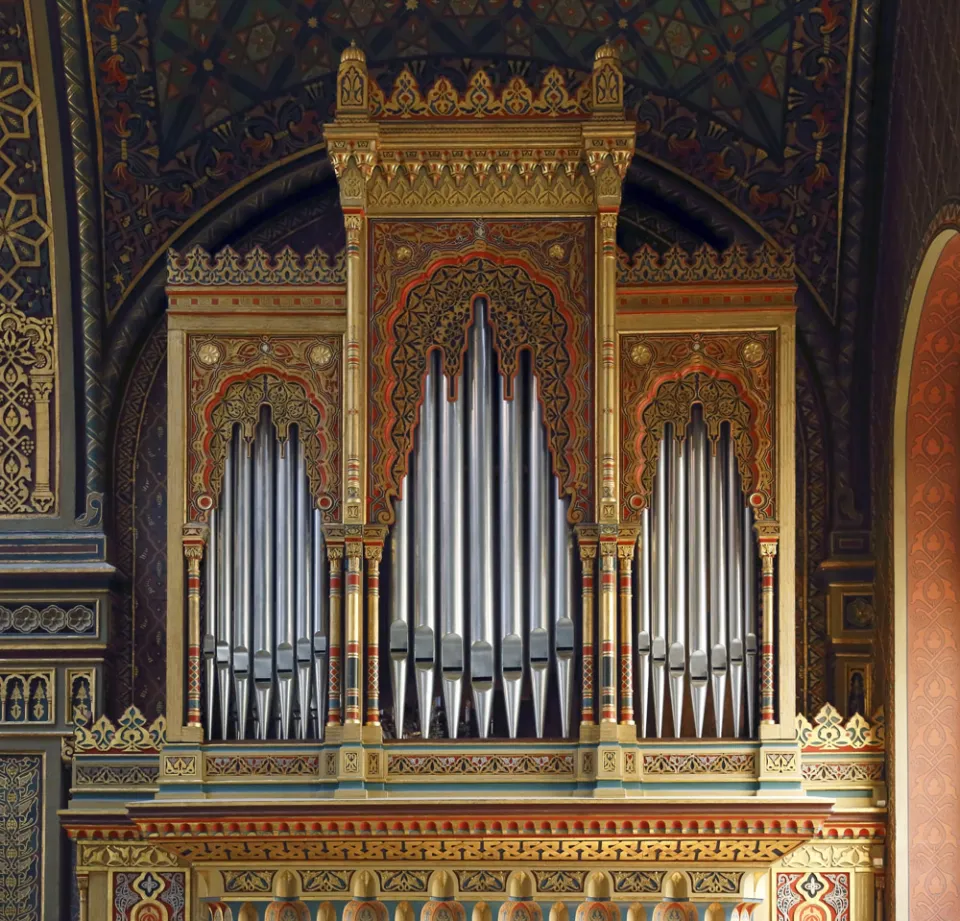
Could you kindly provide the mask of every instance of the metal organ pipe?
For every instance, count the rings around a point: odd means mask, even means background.
[[[707,498],[707,448],[706,429],[700,407],[694,407],[694,414],[687,440],[688,482],[688,511],[690,588],[688,630],[690,685],[696,737],[701,738],[703,734],[708,682],[708,607]]]
[[[728,628],[730,641],[729,660],[731,697],[734,736],[740,735],[744,672],[743,589],[742,545],[741,528],[742,523],[741,494],[738,481],[737,464],[732,435],[727,425],[725,433],[725,474],[726,498],[725,517],[728,524],[726,539],[726,564],[728,575]]]
[[[649,707],[649,692],[651,668],[651,604],[652,574],[651,568],[652,556],[650,516],[650,508],[646,507],[641,512],[641,522],[638,540],[638,556],[636,601],[638,634],[636,652],[639,662],[638,670],[640,686],[640,737],[645,738],[647,734]]]
[[[651,659],[653,675],[653,694],[656,734],[658,738],[662,737],[666,677],[668,598],[669,586],[668,581],[670,548],[668,544],[670,510],[669,505],[673,440],[673,425],[666,423],[659,447],[659,465],[655,475],[652,514],[653,530],[652,555],[652,630]]]
[[[276,512],[274,520],[276,531],[275,591],[276,631],[277,643],[275,649],[277,680],[279,691],[280,737],[284,739],[289,738],[293,696],[294,654],[296,604],[294,555],[295,495],[296,453],[295,430],[291,429],[286,440],[279,444],[275,463],[276,477]]]
[[[274,509],[275,447],[269,415],[265,410],[257,427],[254,481],[254,531],[257,537],[254,565],[253,629],[254,639],[253,669],[257,708],[257,737],[263,741],[267,738],[271,716],[273,684],[273,639],[275,542],[276,538]]]
[[[233,639],[233,620],[237,616],[234,597],[234,579],[235,561],[234,557],[235,507],[237,488],[235,484],[235,472],[238,444],[242,447],[242,441],[234,428],[228,443],[224,466],[220,508],[218,515],[218,550],[217,563],[219,567],[218,593],[218,606],[215,621],[216,630],[214,638],[221,736],[225,740],[228,736],[232,683],[231,668],[231,647]],[[212,716],[207,725],[212,728]]]
[[[253,611],[251,574],[253,573],[251,532],[253,507],[252,498],[253,447],[238,433],[235,441],[237,466],[236,483],[236,524],[234,538],[234,545],[236,549],[236,565],[232,573],[227,573],[228,578],[232,577],[236,611],[234,638],[235,642],[232,653],[237,719],[237,739],[245,739],[247,716],[249,709],[252,660],[251,632]]]
[[[748,504],[742,509],[743,561],[743,587],[745,638],[745,668],[747,687],[747,719],[749,736],[753,737],[757,730],[757,659],[759,652],[757,630],[756,599],[756,557],[758,552],[753,529],[754,514]]]
[[[464,589],[463,574],[464,552],[463,527],[464,515],[463,414],[463,386],[458,387],[456,400],[444,399],[444,378],[440,376],[441,401],[440,416],[441,477],[440,492],[441,529],[440,538],[441,573],[441,669],[445,710],[449,737],[457,738],[464,669]]]
[[[310,571],[311,616],[310,621],[314,632],[312,636],[313,670],[313,701],[316,715],[317,737],[322,740],[326,723],[326,703],[328,652],[328,623],[327,586],[326,579],[327,565],[325,541],[322,528],[322,515],[319,509],[313,507],[311,519],[312,537],[312,561]],[[302,722],[306,724],[306,717],[302,715]]]
[[[711,683],[715,721],[715,730],[717,737],[722,737],[723,733],[728,667],[727,590],[727,569],[724,557],[728,524],[725,508],[726,496],[724,475],[725,455],[722,443],[713,444],[709,461],[710,471],[710,544],[709,549],[710,597]]]
[[[409,651],[410,616],[409,612],[410,596],[409,572],[410,568],[410,499],[411,478],[407,476],[401,485],[402,495],[395,500],[395,520],[391,535],[391,620],[389,634],[389,643],[396,737],[401,739],[403,735],[406,695],[407,667]]]
[[[567,500],[559,495],[557,480],[550,476],[549,462],[547,468],[549,489],[552,496],[551,534],[552,602],[554,613],[554,653],[557,664],[557,677],[562,736],[567,738],[570,734],[573,699],[573,683],[575,644],[575,632],[572,618],[573,604],[572,574],[573,570],[573,535],[567,523]]]
[[[222,570],[220,535],[220,515],[216,507],[209,511],[209,529],[207,546],[204,554],[205,562],[205,619],[206,629],[202,641],[202,652],[204,664],[205,708],[206,725],[212,730],[214,711],[216,637],[214,631],[219,614],[221,600],[218,595],[220,578]],[[225,487],[222,494],[226,494]]]
[[[309,727],[310,687],[313,653],[314,616],[311,583],[314,558],[312,549],[313,539],[312,517],[310,511],[310,494],[303,449],[298,430],[296,442],[288,446],[292,450],[293,480],[296,492],[295,504],[296,570],[295,603],[295,619],[296,623],[294,653],[296,669],[297,707],[299,715],[297,723],[297,736],[302,739],[307,736]]]
[[[471,463],[468,470],[468,480],[470,565],[469,588],[471,623],[470,675],[480,738],[487,738],[491,727],[494,668],[493,553],[493,490],[491,378],[491,350],[484,302],[478,298],[475,308],[474,321],[469,333],[467,356],[469,397],[468,401],[469,439]]]
[[[420,723],[423,737],[428,737],[432,714],[436,649],[437,613],[434,559],[436,555],[437,433],[436,427],[438,378],[435,368],[437,355],[429,356],[420,416],[415,492],[415,523],[416,527],[414,597],[416,625],[414,631],[414,659]]]
[[[668,622],[668,667],[675,737],[681,735],[682,715],[686,668],[686,652],[685,648],[688,598],[687,583],[687,467],[684,454],[685,444],[675,436],[670,443],[671,461],[670,478],[671,502],[669,527],[670,535],[670,606]]]
[[[517,737],[522,683],[524,674],[523,623],[523,575],[520,552],[522,540],[522,466],[519,461],[522,438],[520,422],[525,392],[520,374],[515,377],[512,400],[506,400],[506,382],[500,375],[499,532],[501,639],[501,675],[503,684],[509,738]]]
[[[536,734],[542,738],[545,716],[550,644],[549,631],[549,515],[547,486],[550,476],[549,454],[546,445],[544,428],[541,422],[537,380],[534,373],[531,378],[531,396],[527,424],[528,446],[528,524],[527,529],[528,571],[529,655]]]

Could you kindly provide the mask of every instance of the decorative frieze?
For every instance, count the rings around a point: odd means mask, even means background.
[[[28,637],[32,640],[42,640],[50,636],[95,636],[98,630],[99,612],[99,602],[60,602],[43,605],[35,602],[18,603],[7,601],[0,605],[0,641],[10,637]]]

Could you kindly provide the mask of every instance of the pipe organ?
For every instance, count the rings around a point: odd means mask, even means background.
[[[375,82],[359,49],[344,49],[336,80],[336,117],[323,131],[342,206],[346,245],[342,255],[188,250],[170,255],[168,270],[167,723],[82,732],[78,744],[109,759],[136,757],[129,770],[157,784],[128,789],[122,818],[113,800],[77,856],[80,873],[108,874],[89,889],[92,906],[137,852],[187,881],[194,916],[384,918],[392,900],[399,918],[446,912],[483,918],[499,903],[501,921],[564,917],[568,898],[602,918],[758,918],[773,903],[830,921],[867,921],[876,864],[882,730],[861,720],[844,728],[829,712],[814,726],[796,714],[794,272],[792,257],[773,248],[621,253],[616,242],[622,183],[634,154],[635,120],[624,116],[624,80],[615,48],[604,45],[581,80],[549,70],[536,87],[513,75],[501,85],[481,70],[460,87],[444,76],[424,88],[408,70],[391,89]],[[115,760],[76,777],[112,777]],[[86,813],[70,816],[77,837],[86,836]]]

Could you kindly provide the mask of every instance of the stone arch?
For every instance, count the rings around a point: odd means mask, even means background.
[[[895,818],[894,875],[897,880],[895,918],[923,921],[960,916],[960,847],[952,830],[960,807],[960,765],[957,760],[955,727],[960,719],[960,705],[951,689],[960,685],[960,455],[960,407],[956,398],[960,390],[960,233],[950,228],[935,235],[920,264],[908,306],[899,359],[895,399],[893,460],[894,512],[893,731],[894,760],[892,794]]]

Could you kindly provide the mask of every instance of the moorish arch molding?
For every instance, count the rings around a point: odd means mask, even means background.
[[[478,297],[485,300],[505,391],[511,397],[521,352],[528,350],[539,385],[555,472],[565,495],[571,496],[571,521],[589,521],[593,511],[593,483],[588,459],[593,445],[591,374],[587,371],[578,376],[571,371],[579,362],[588,368],[592,341],[592,312],[587,290],[577,292],[584,300],[571,306],[555,282],[559,279],[535,274],[536,267],[511,258],[509,250],[486,248],[480,239],[478,247],[453,261],[431,265],[425,279],[407,284],[401,310],[384,309],[392,302],[377,291],[371,326],[370,446],[371,450],[369,520],[391,523],[391,497],[398,498],[413,442],[413,433],[423,398],[422,383],[430,351],[440,350],[449,399],[455,399],[464,364],[468,330],[474,320],[474,302]],[[562,254],[555,262],[568,258],[582,269],[588,241],[585,231],[575,237],[563,223],[551,227],[556,233],[548,249]],[[495,224],[491,229],[498,232],[528,228]],[[398,288],[406,279],[397,280],[394,271],[390,289]],[[454,241],[467,228],[452,228]],[[409,254],[411,247],[401,243],[398,249]]]

